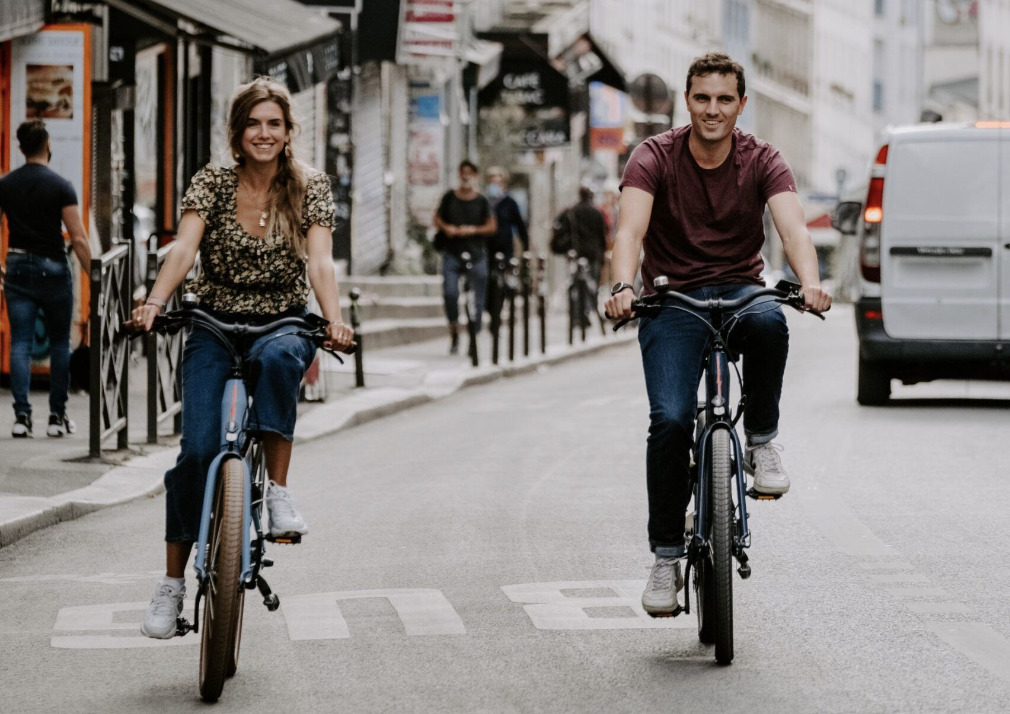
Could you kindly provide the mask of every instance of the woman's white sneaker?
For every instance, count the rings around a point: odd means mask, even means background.
[[[268,486],[266,497],[266,504],[269,515],[270,527],[270,532],[273,537],[278,537],[297,534],[304,535],[308,533],[307,525],[295,506],[288,490],[271,481]]]
[[[144,616],[141,626],[141,633],[148,637],[159,639],[170,639],[176,635],[177,627],[177,620],[181,614],[186,591],[185,586],[163,581],[156,587],[155,594]]]

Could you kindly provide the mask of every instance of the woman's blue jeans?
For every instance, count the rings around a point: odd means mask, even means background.
[[[8,316],[11,328],[11,383],[15,414],[31,415],[32,409],[29,399],[31,371],[31,352],[35,337],[36,324],[39,308],[44,312],[50,344],[50,382],[49,405],[50,413],[63,414],[67,404],[69,381],[70,335],[74,299],[71,269],[67,259],[57,260],[37,255],[10,252],[7,259],[7,274],[4,285]]]
[[[225,385],[231,374],[231,357],[229,351],[207,330],[195,326],[187,336],[183,360],[183,428],[180,453],[176,465],[166,473],[166,541],[191,542],[198,538],[207,472],[213,460],[221,450],[221,406]],[[273,335],[298,331],[293,327],[286,327],[258,339],[249,352],[254,355],[263,347],[251,368],[256,377],[250,389],[253,402],[246,427],[247,431],[275,432],[291,442],[293,438],[300,382],[314,357],[316,348],[308,339],[294,335],[271,339]]]
[[[641,319],[639,339],[650,406],[650,426],[647,444],[647,484],[649,500],[648,533],[652,550],[662,557],[678,557],[684,554],[686,509],[691,496],[689,477],[690,454],[693,443],[700,380],[704,367],[703,359],[710,337],[710,328],[697,318],[680,310],[664,309],[658,317]],[[780,305],[759,300],[744,310],[754,309],[755,313],[744,316],[730,335],[730,348],[734,354],[743,356],[743,377],[747,401],[743,420],[748,442],[751,446],[769,442],[777,435],[780,399],[788,350],[788,326]],[[753,285],[731,285],[703,288],[684,293],[699,300],[715,298],[736,299],[761,288]]]

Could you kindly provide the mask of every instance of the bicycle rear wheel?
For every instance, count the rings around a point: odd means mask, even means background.
[[[204,700],[214,702],[220,697],[226,679],[237,666],[237,653],[240,640],[241,608],[244,601],[244,589],[238,580],[241,576],[243,511],[245,479],[241,459],[231,458],[223,461],[218,475],[206,564],[207,582],[204,596],[200,668],[200,693]]]
[[[733,471],[730,434],[724,429],[716,429],[711,436],[711,478],[709,483],[711,528],[710,535],[712,575],[711,580],[715,619],[714,636],[716,660],[721,664],[730,664],[734,656],[732,587],[732,555],[734,524],[734,506],[732,497]]]

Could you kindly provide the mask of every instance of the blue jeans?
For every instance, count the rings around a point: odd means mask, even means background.
[[[11,331],[11,382],[15,414],[31,415],[32,409],[29,399],[32,347],[34,342],[37,316],[40,307],[45,315],[50,346],[50,387],[49,402],[50,412],[61,415],[65,412],[68,395],[69,378],[70,336],[74,298],[70,265],[66,259],[58,260],[31,254],[9,253],[7,260],[7,274],[4,288]]]
[[[703,357],[710,338],[710,329],[697,318],[678,310],[666,309],[656,318],[643,318],[638,331],[650,408],[650,426],[647,444],[647,484],[649,500],[649,537],[652,550],[660,556],[676,557],[684,554],[686,509],[690,499],[689,464],[693,442],[700,379],[704,368]],[[730,348],[734,354],[743,356],[743,374],[747,403],[743,422],[748,442],[751,446],[769,442],[777,435],[780,399],[788,349],[788,328],[781,306],[760,302],[747,308],[758,311],[742,318],[730,337]],[[760,288],[752,285],[731,285],[696,289],[685,294],[700,300],[715,298],[736,299]]]
[[[443,293],[446,315],[450,324],[456,324],[459,320],[459,284],[464,265],[459,257],[448,251],[442,251]],[[486,300],[488,277],[488,260],[484,251],[471,255],[472,267],[469,274],[471,288],[474,293],[476,315],[471,316],[475,323],[476,331],[480,330]]]
[[[195,542],[198,537],[207,472],[212,461],[221,450],[221,403],[226,382],[231,375],[231,356],[227,349],[207,330],[195,326],[188,334],[183,355],[183,428],[180,453],[176,465],[166,472],[166,541]],[[290,442],[293,438],[300,381],[314,358],[316,348],[308,339],[294,336],[271,339],[272,335],[297,331],[292,327],[286,327],[258,339],[250,350],[252,355],[264,346],[251,368],[256,377],[249,389],[253,401],[246,430],[278,433]]]

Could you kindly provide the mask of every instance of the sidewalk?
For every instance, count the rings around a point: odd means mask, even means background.
[[[35,419],[33,439],[13,439],[9,434],[14,412],[7,412],[8,420],[0,420],[0,548],[34,531],[99,509],[160,493],[164,471],[175,462],[178,437],[169,436],[170,423],[164,424],[160,445],[146,445],[146,362],[141,358],[130,366],[130,449],[104,451],[101,459],[88,458],[88,394],[72,394],[67,411],[77,425],[77,434],[59,439],[45,436],[48,413],[47,394],[39,390],[31,393]],[[354,387],[354,357],[347,358],[344,366],[325,354],[321,379],[326,379],[326,401],[300,403],[295,442],[308,441],[424,403],[449,396],[463,388],[529,372],[635,339],[634,330],[602,337],[597,324],[587,331],[587,341],[583,344],[577,331],[574,346],[567,345],[567,316],[553,313],[548,320],[547,354],[539,354],[539,324],[531,320],[530,358],[522,357],[521,316],[517,316],[516,361],[508,363],[507,325],[503,326],[499,367],[491,365],[491,339],[485,326],[478,345],[480,367],[472,367],[467,356],[467,335],[461,334],[459,356],[448,356],[449,337],[372,351],[364,344],[365,389]],[[0,388],[0,415],[10,409],[11,391]],[[116,439],[110,438],[106,445],[113,446]]]

